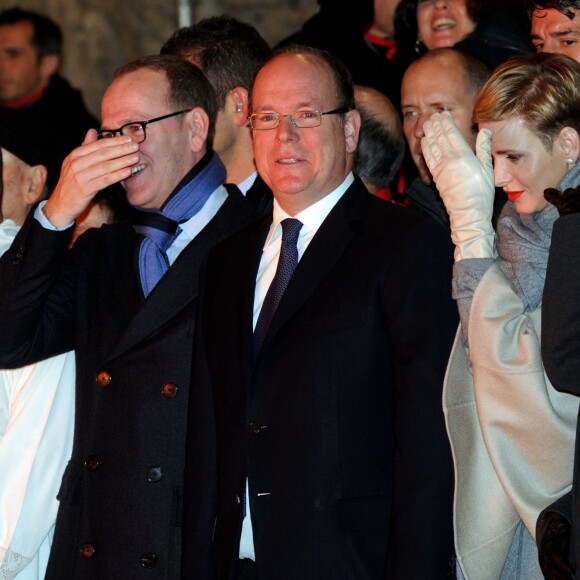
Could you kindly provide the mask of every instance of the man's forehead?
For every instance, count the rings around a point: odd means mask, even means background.
[[[577,25],[580,20],[579,16],[580,9],[571,6],[561,9],[562,10],[552,7],[546,7],[536,6],[532,13],[532,25],[541,23],[541,21],[552,20],[559,20],[566,21]]]
[[[307,106],[314,105],[334,99],[336,90],[332,74],[327,65],[316,56],[303,54],[285,53],[274,58],[266,64],[258,74],[252,92],[252,103],[261,107],[268,107],[270,101],[279,100],[293,100],[297,106]]]
[[[432,80],[439,83],[449,80],[458,81],[463,81],[464,77],[464,67],[460,59],[448,54],[434,57],[428,56],[412,64],[406,72],[404,76],[405,81],[418,79],[425,80]]]
[[[150,69],[140,69],[125,74],[113,81],[103,96],[101,107],[102,127],[113,128],[112,124],[118,125],[132,121],[143,120],[163,114],[169,105],[169,84],[163,72]]]
[[[157,99],[166,99],[169,87],[169,83],[164,72],[148,68],[141,68],[134,71],[130,71],[115,79],[109,86],[103,98],[103,106],[111,99],[120,100],[131,100],[136,96],[147,94]]]
[[[32,46],[32,41],[34,30],[32,24],[28,21],[20,21],[13,24],[0,24],[0,42],[4,44],[24,45],[28,45]]]
[[[410,70],[406,73],[402,86],[402,101],[412,100],[441,101],[462,103],[467,99],[472,100],[472,96],[466,82],[463,69],[458,62],[455,66],[443,65],[435,61],[425,62],[423,67]]]

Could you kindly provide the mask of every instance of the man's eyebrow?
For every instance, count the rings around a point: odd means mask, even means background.
[[[559,38],[559,37],[572,35],[572,36],[580,34],[580,30],[578,29],[570,28],[565,30],[549,33],[549,37],[550,36],[554,38]]]

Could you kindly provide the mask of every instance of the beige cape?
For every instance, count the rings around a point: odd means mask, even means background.
[[[500,576],[516,527],[521,519],[534,539],[536,521],[540,511],[571,489],[578,398],[555,390],[546,377],[541,360],[540,343],[541,308],[525,312],[520,300],[498,265],[494,264],[486,273],[477,287],[471,307],[469,325],[469,353],[473,374],[469,371],[469,362],[458,331],[446,374],[443,398],[444,411],[454,459],[456,478],[454,508],[455,545],[458,561],[467,580],[497,580]]]

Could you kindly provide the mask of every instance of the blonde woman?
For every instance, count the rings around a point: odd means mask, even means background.
[[[473,115],[480,128],[475,156],[461,136],[448,113],[436,114],[426,123],[422,149],[450,217],[453,241],[456,247],[453,289],[461,317],[461,330],[448,367],[444,402],[448,429],[454,455],[456,478],[454,522],[458,577],[479,580],[542,578],[534,541],[536,520],[541,510],[570,489],[578,399],[553,389],[545,376],[540,353],[540,308],[552,228],[559,212],[543,198],[546,187],[564,189],[580,183],[580,64],[561,55],[528,55],[511,59],[496,69],[478,96]],[[505,190],[509,200],[499,218],[496,232],[491,224],[494,183]]]

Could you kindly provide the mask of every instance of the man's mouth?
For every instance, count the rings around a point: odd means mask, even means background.
[[[143,164],[133,166],[131,169],[131,177],[142,171],[145,167],[145,166],[144,162]]]
[[[293,158],[286,158],[280,159],[276,162],[283,164],[294,164],[298,162],[298,159],[291,157]]]

